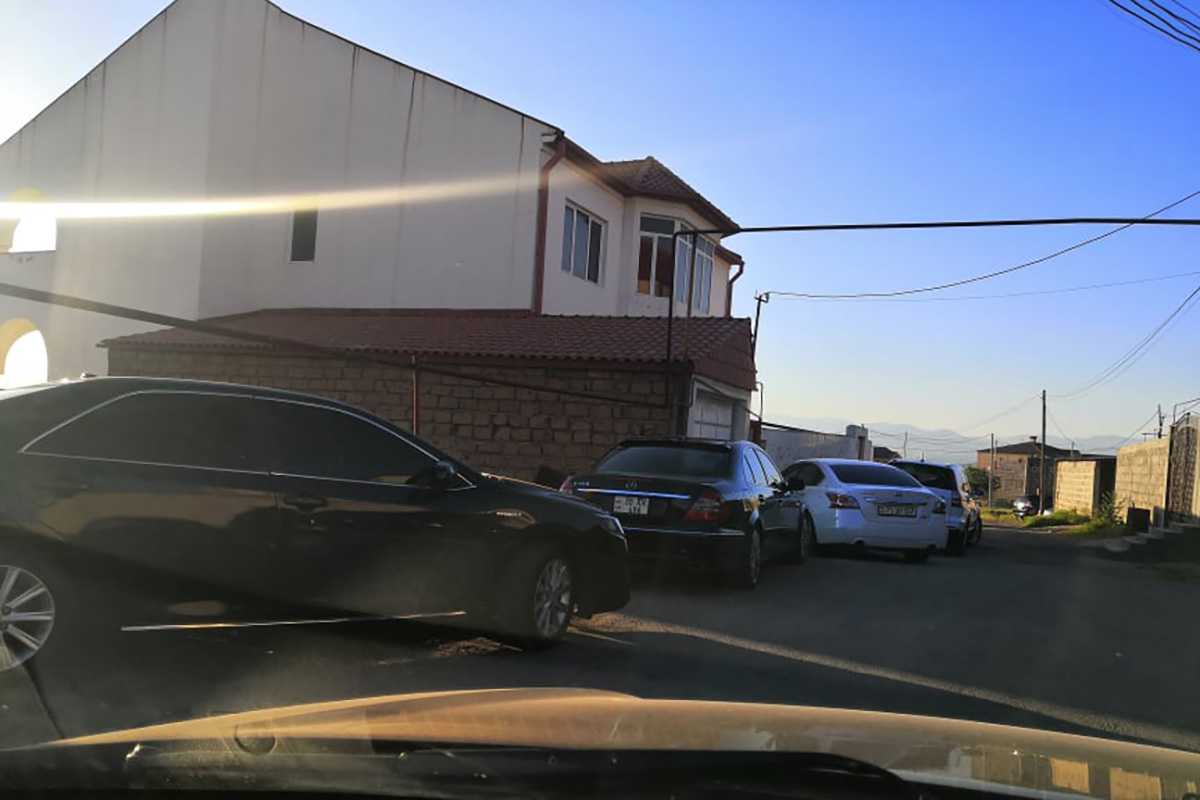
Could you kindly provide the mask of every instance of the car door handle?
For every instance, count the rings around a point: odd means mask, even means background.
[[[321,497],[310,495],[288,495],[283,498],[283,505],[302,511],[312,511],[327,505],[327,501]]]

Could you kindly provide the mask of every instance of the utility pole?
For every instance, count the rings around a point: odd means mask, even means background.
[[[763,293],[755,295],[756,307],[754,323],[754,328],[752,334],[752,359],[756,354],[756,349],[758,337],[760,316],[762,305],[769,302],[770,292],[763,292]]]
[[[994,468],[996,455],[995,434],[990,434],[991,439],[990,446],[990,457],[988,467],[988,506],[990,509],[993,505]]]
[[[1046,460],[1045,450],[1046,434],[1046,391],[1044,388],[1041,394],[1042,406],[1042,419],[1040,448],[1039,471],[1039,515],[1045,511]]]
[[[907,458],[907,451],[908,433],[909,432],[905,431],[902,449],[902,454],[904,458]]]
[[[1158,419],[1157,438],[1161,439],[1163,434],[1163,430],[1164,418],[1161,404],[1159,404],[1157,414]]]

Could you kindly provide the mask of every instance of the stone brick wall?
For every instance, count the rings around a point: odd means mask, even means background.
[[[1163,438],[1125,446],[1118,451],[1115,487],[1115,496],[1123,506],[1127,518],[1129,509],[1135,508],[1149,511],[1153,520],[1157,521],[1161,519],[1165,497],[1169,448],[1169,439]]]
[[[581,399],[421,372],[417,435],[475,468],[532,480],[542,468],[567,474],[589,469],[603,453],[623,438],[637,436],[667,436],[669,431],[667,410],[588,399]],[[109,353],[109,375],[176,377],[233,382],[306,392],[357,405],[412,431],[412,371],[405,367],[305,356],[281,356],[264,353],[111,349]],[[634,369],[567,368],[519,365],[501,366],[439,365],[471,375],[651,402],[664,398],[664,379],[661,373]]]
[[[1059,460],[1056,466],[1055,494],[1054,510],[1069,510],[1090,516],[1094,514],[1099,500],[1099,472],[1096,461],[1081,461]]]

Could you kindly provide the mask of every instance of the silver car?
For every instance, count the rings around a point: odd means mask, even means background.
[[[965,555],[967,546],[978,543],[982,535],[982,522],[979,505],[972,495],[971,487],[961,466],[957,464],[943,464],[912,460],[896,460],[889,463],[909,474],[924,486],[939,496],[947,504],[946,521],[948,532],[946,551],[948,555]]]
[[[906,472],[888,464],[846,459],[818,458],[796,462],[783,471],[789,486],[802,488],[792,490],[803,498],[818,545],[854,545],[873,549],[901,551],[909,561],[924,561],[932,550],[945,547],[947,539],[946,504]]]

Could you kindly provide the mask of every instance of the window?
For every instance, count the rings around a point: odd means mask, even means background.
[[[823,482],[825,477],[824,473],[818,465],[810,462],[803,462],[790,467],[785,471],[789,476],[798,475],[804,482],[806,487],[819,485]]]
[[[674,243],[671,235],[675,229],[675,221],[671,219],[642,215],[640,225],[641,232],[639,252],[638,283],[637,291],[642,294],[652,294],[657,297],[669,297],[675,274],[675,258]]]
[[[599,283],[604,254],[605,233],[606,225],[603,221],[572,205],[568,204],[565,209],[564,216],[562,260],[562,270],[594,283]]]
[[[769,485],[777,483],[781,481],[781,477],[768,455],[761,451],[756,449],[755,454],[759,460],[767,482]]]
[[[310,262],[314,260],[315,252],[315,241],[317,230],[317,210],[294,211],[292,223],[291,261],[295,262],[306,261]]]
[[[259,401],[245,397],[176,392],[152,392],[126,396],[98,408],[36,442],[30,452],[185,466],[194,466],[258,471],[267,469],[262,436],[267,413]]]
[[[957,488],[954,471],[949,468],[919,463],[901,462],[894,465],[913,477],[926,487],[956,492]]]
[[[672,235],[676,230],[686,230],[685,226],[673,219],[643,215],[640,224],[641,234],[639,252],[637,292],[641,294],[652,294],[657,297],[669,297],[673,293],[677,302],[686,303],[688,298],[688,285],[690,278],[692,245],[690,237],[680,235],[677,247]],[[696,285],[692,310],[704,314],[709,313],[715,244],[706,238],[698,237],[695,264]]]
[[[747,450],[744,455],[747,468],[751,476],[752,483],[756,485],[762,485],[766,483],[766,478],[760,462],[752,455],[751,451]]]
[[[406,484],[431,466],[435,460],[392,433],[364,419],[330,408],[278,401],[263,401],[269,403],[275,445],[279,454],[272,470],[298,476]]]
[[[839,480],[844,483],[876,486],[921,487],[920,483],[908,474],[892,466],[880,464],[867,464],[831,464],[830,468]]]
[[[604,458],[596,468],[596,473],[634,473],[650,475],[667,475],[691,478],[722,478],[730,475],[731,463],[731,452],[726,448],[706,446],[635,445],[618,449]]]

